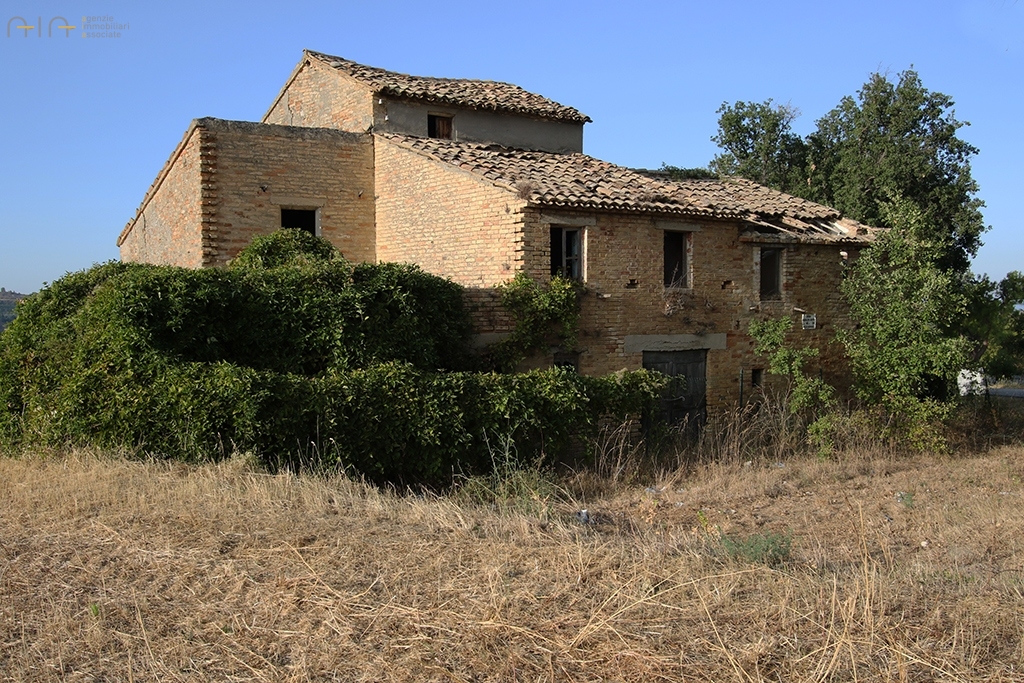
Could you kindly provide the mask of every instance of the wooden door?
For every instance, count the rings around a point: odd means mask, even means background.
[[[687,431],[699,429],[706,419],[706,349],[683,351],[644,351],[643,356],[643,365],[645,369],[657,371],[669,377],[670,381],[663,394],[657,415],[651,416],[653,422],[658,422],[669,427],[684,426]]]

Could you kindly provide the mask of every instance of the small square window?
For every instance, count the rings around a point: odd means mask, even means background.
[[[577,280],[583,280],[582,257],[582,231],[577,228],[552,227],[550,232],[551,236],[551,277],[560,276],[568,279]]]
[[[452,139],[453,123],[453,116],[448,116],[428,114],[428,137],[440,139]]]
[[[295,209],[281,208],[281,228],[299,229],[308,232],[313,235],[317,235],[317,209]]]
[[[763,369],[757,368],[751,370],[751,387],[756,388],[762,386],[763,380]]]
[[[760,299],[765,300],[774,300],[781,299],[782,291],[782,258],[783,250],[779,248],[771,248],[763,247],[760,253]]]
[[[579,352],[567,352],[562,351],[554,353],[553,363],[553,367],[558,368],[562,368],[578,372],[579,368]]]
[[[687,256],[689,237],[689,233],[664,231],[664,287],[669,288],[686,288],[688,284],[688,263]]]

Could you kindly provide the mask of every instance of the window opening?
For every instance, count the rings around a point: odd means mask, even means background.
[[[552,277],[559,275],[568,279],[577,280],[582,280],[582,231],[578,229],[551,227],[551,273]]]
[[[757,368],[751,370],[751,386],[754,388],[760,387],[763,382],[763,369]]]
[[[760,262],[760,299],[780,299],[782,292],[781,286],[782,278],[782,248],[762,248]]]
[[[428,137],[442,139],[452,139],[453,121],[453,117],[447,116],[428,114]]]
[[[579,352],[554,352],[553,367],[569,369],[578,372],[579,368]]]
[[[687,259],[688,233],[664,231],[664,286],[668,288],[684,288],[688,286],[688,268]]]
[[[299,229],[308,232],[313,235],[317,235],[317,209],[291,209],[281,208],[281,228]]]

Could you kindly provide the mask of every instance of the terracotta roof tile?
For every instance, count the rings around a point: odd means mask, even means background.
[[[565,106],[512,84],[493,81],[412,76],[363,65],[338,57],[307,50],[308,55],[369,85],[377,93],[400,97],[478,109],[512,112],[581,123],[591,122],[590,118],[573,108]]]
[[[875,231],[843,217],[834,209],[773,190],[744,179],[699,179],[675,181],[656,177],[577,153],[564,154],[514,149],[492,144],[461,143],[444,140],[385,134],[385,138],[430,157],[487,178],[538,205],[556,208],[628,211],[739,219],[757,232],[774,234],[785,239],[839,241],[870,241]]]

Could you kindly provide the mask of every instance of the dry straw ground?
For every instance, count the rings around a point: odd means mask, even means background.
[[[809,459],[704,465],[656,480],[598,486],[584,478],[568,479],[554,497],[543,493],[494,508],[463,499],[380,492],[346,480],[259,474],[238,459],[213,467],[134,462],[85,453],[0,459],[0,680],[7,681],[762,681],[1024,681],[1024,448],[1003,447],[968,456],[845,456],[838,462]],[[591,522],[583,524],[574,513],[585,506]]]

